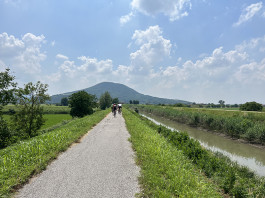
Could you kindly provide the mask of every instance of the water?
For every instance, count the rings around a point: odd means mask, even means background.
[[[254,171],[257,175],[261,176],[265,176],[265,150],[254,146],[242,143],[238,141],[229,139],[225,137],[215,134],[196,128],[190,127],[184,124],[182,124],[163,118],[149,114],[148,116],[144,115],[150,119],[158,124],[161,124],[175,130],[182,131],[186,131],[189,135],[191,137],[199,141],[204,147],[213,151],[217,151],[227,156],[232,160],[237,162],[239,164],[245,166]]]

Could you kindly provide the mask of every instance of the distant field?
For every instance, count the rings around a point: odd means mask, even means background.
[[[42,106],[44,109],[44,114],[69,114],[71,108],[67,106],[63,106],[47,105],[42,105]],[[11,111],[16,111],[17,107],[14,105],[6,105],[8,106],[4,106],[3,112],[6,114],[10,112]]]
[[[44,117],[46,120],[45,124],[41,127],[41,129],[45,129],[55,125],[63,121],[64,120],[69,120],[73,118],[68,114],[45,114]]]
[[[42,129],[46,129],[57,124],[62,122],[64,120],[69,120],[73,118],[68,114],[44,114],[44,117],[46,120],[45,124],[41,127],[41,131]],[[9,121],[11,116],[9,115],[4,115],[4,120],[5,118],[8,122]]]

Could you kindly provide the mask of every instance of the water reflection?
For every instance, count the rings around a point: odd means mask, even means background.
[[[259,148],[233,140],[202,130],[195,128],[182,124],[163,118],[149,114],[148,114],[147,118],[150,118],[158,124],[162,124],[172,129],[182,131],[186,131],[189,135],[191,137],[198,140],[204,147],[213,151],[217,151],[222,153],[230,158],[230,159],[238,162],[238,164],[249,167],[250,169],[254,171],[261,176],[265,176],[265,153],[264,149]]]

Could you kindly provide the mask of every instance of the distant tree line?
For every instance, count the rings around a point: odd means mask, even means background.
[[[129,103],[132,104],[139,104],[139,101],[137,100],[130,100]]]
[[[210,103],[206,104],[198,104],[194,103],[190,104],[177,103],[169,106],[180,107],[184,107],[201,108],[239,108],[239,110],[246,111],[262,111],[263,109],[263,105],[259,103],[255,102],[247,102],[243,104],[225,104],[225,101],[221,100],[220,99],[219,104]],[[157,105],[164,106],[165,106],[165,104],[159,104]]]

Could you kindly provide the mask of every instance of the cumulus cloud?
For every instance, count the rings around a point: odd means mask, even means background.
[[[161,13],[169,17],[170,21],[174,21],[179,19],[185,16],[188,16],[188,12],[191,8],[191,4],[190,0],[133,0],[131,3],[132,8],[141,12],[147,15],[155,16],[156,15]]]
[[[130,12],[130,13],[121,17],[120,18],[120,24],[123,25],[127,23],[131,20],[134,15],[133,12]]]
[[[263,5],[262,2],[257,2],[259,3],[252,4],[245,8],[240,16],[238,21],[235,24],[234,22],[234,26],[238,26],[252,19],[261,9]]]
[[[149,16],[155,16],[159,14],[163,14],[168,17],[170,21],[175,21],[183,17],[188,16],[188,12],[191,8],[192,5],[190,0],[132,0],[131,5],[132,10],[129,14],[125,15],[120,18],[120,24],[123,25],[130,21],[135,14],[133,14],[137,11]]]
[[[153,94],[162,95],[173,98],[177,94],[172,90],[175,90],[179,92],[189,100],[194,101],[200,101],[205,102],[211,100],[214,102],[221,98],[231,102],[238,102],[240,94],[241,102],[245,102],[256,97],[256,100],[262,101],[262,95],[260,91],[264,85],[265,81],[265,65],[264,52],[260,51],[260,46],[264,46],[264,37],[254,38],[249,41],[246,41],[241,44],[236,46],[234,50],[224,51],[222,47],[214,49],[211,55],[206,57],[201,58],[195,61],[188,60],[181,65],[169,66],[160,71],[156,71],[157,75],[153,78],[153,82],[158,82],[150,86]],[[245,91],[247,89],[251,91],[252,96]]]
[[[139,46],[138,50],[130,54],[131,62],[131,66],[134,71],[138,74],[142,74],[145,75],[146,73],[150,73],[150,71],[156,67],[159,63],[170,56],[171,49],[172,45],[170,41],[162,37],[162,31],[159,26],[150,26],[148,29],[144,30],[136,30],[132,37],[133,41],[134,39],[135,44]]]
[[[10,65],[15,68],[19,71],[23,73],[32,74],[41,72],[41,62],[45,60],[46,58],[46,54],[42,52],[41,51],[41,47],[45,42],[45,38],[43,35],[37,36],[31,33],[26,34],[20,39],[12,35],[8,35],[7,33],[4,33],[0,34],[0,61],[4,63],[6,65]]]

